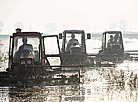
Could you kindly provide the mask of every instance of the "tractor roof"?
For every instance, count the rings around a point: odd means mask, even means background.
[[[106,31],[103,33],[107,33],[114,34],[121,33],[121,31]]]
[[[84,33],[84,30],[65,30],[64,33],[66,32],[67,33]]]
[[[17,33],[13,33],[13,36],[25,36],[23,35],[28,36],[41,36],[42,34],[43,33],[35,32],[21,32]]]

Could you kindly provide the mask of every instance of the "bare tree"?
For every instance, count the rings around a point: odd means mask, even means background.
[[[2,28],[1,27],[5,26],[4,25],[4,23],[0,21],[0,33],[2,32]]]
[[[110,29],[116,30],[117,28],[117,22],[111,22],[109,26]]]
[[[119,22],[119,26],[118,26],[120,30],[125,31],[127,30],[127,21],[122,20]]]
[[[15,28],[23,28],[23,23],[21,22],[17,22],[14,24]]]
[[[45,26],[47,31],[47,32],[51,33],[56,31],[56,27],[55,23],[49,23]]]

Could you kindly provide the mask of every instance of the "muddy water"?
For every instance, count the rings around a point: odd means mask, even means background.
[[[80,85],[71,85],[51,86],[31,86],[13,87],[9,87],[3,86],[5,87],[0,87],[0,102],[137,102],[138,100],[138,62],[134,61],[126,61],[121,64],[120,64],[113,68],[83,68],[81,71],[82,76]],[[124,39],[124,41],[129,44],[124,45],[128,48],[131,44],[132,49],[136,48],[135,47],[132,43],[137,43],[137,40],[131,39]],[[7,52],[8,50],[8,44],[5,44],[6,40],[1,40],[1,45],[0,50],[3,52]],[[90,48],[95,52],[99,50],[99,46],[101,43],[101,41],[96,39],[92,42],[96,42],[98,46],[94,46],[94,48]],[[7,66],[7,62],[3,61],[0,65],[1,66],[1,70],[4,70],[4,66]]]

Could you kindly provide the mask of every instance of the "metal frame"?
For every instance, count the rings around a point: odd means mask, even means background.
[[[46,57],[60,57],[61,64],[62,62],[61,54],[60,47],[58,37],[58,35],[48,35],[48,36],[44,36],[42,37],[43,39],[43,43],[44,51],[45,53],[45,49],[44,42],[45,44],[44,39],[46,37],[46,38],[51,37],[56,37],[57,41],[57,45],[58,43],[57,47],[58,45],[59,54],[47,54]]]
[[[107,41],[106,37],[108,33],[111,34],[120,34],[120,44],[122,44],[122,49],[124,52],[124,48],[122,36],[122,32],[120,31],[107,31],[103,33],[103,35],[102,39],[103,37],[102,42],[102,50],[105,51],[106,49],[106,41],[107,43],[106,39]]]
[[[13,33],[12,39],[13,37],[12,48],[12,64],[13,62],[13,52],[14,48],[13,50],[14,43],[14,40],[16,36],[38,36],[40,40],[40,44],[42,45],[41,38],[41,33],[35,32],[24,32],[20,33]],[[43,58],[42,47],[41,45],[41,51],[42,55],[41,53],[41,58]],[[40,53],[39,52],[39,54],[40,54]],[[41,60],[41,62],[42,62],[42,61]]]
[[[86,45],[85,38],[85,34],[84,30],[65,30],[63,33],[62,47],[62,53],[66,52],[65,49],[65,45],[66,37],[66,33],[70,33],[70,34],[72,33],[77,34],[81,34],[79,33],[83,34],[81,36],[81,42],[83,49],[84,47],[84,51],[86,54]]]

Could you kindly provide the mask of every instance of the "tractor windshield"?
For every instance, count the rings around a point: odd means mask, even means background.
[[[13,62],[15,63],[19,63],[19,58],[23,57],[34,58],[34,61],[37,62],[38,62],[41,56],[40,55],[40,51],[41,53],[40,48],[40,38],[35,36],[17,36],[15,37],[14,38],[14,42],[13,57],[14,57],[13,60],[14,58]]]
[[[81,45],[81,38],[82,34],[74,34],[66,33],[66,37],[65,46],[66,51],[69,51],[70,48],[74,46],[80,47]]]
[[[121,34],[119,33],[112,34],[108,33],[106,33],[106,48],[108,49],[112,49],[110,50],[115,49],[122,49],[123,48],[122,43]]]

